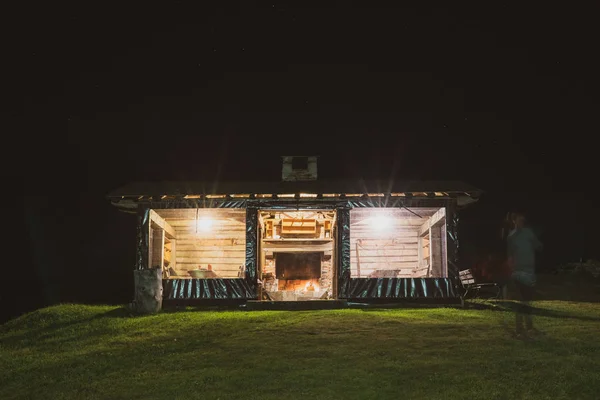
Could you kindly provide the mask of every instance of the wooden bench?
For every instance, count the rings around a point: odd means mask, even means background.
[[[480,293],[482,289],[487,292],[490,292],[492,298],[499,298],[501,293],[501,288],[498,283],[492,282],[478,283],[472,273],[471,269],[466,269],[459,272],[460,281],[463,291],[461,295],[461,304],[464,308],[464,301],[470,294],[472,298],[476,298],[480,297]]]

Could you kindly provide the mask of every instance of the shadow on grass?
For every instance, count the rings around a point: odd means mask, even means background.
[[[518,311],[519,303],[514,301],[494,301],[492,302],[470,302],[466,303],[469,309],[489,310],[514,313]],[[531,314],[537,316],[565,319],[574,319],[584,321],[600,321],[600,317],[593,317],[580,315],[576,315],[553,310],[532,306],[530,306]]]
[[[74,317],[71,313],[68,318],[61,321],[61,315],[59,311],[55,313],[49,309],[35,311],[22,317],[8,322],[0,327],[0,333],[23,332],[18,334],[10,335],[10,340],[18,342],[23,340],[42,339],[48,336],[51,332],[65,329],[76,325],[90,323],[96,320],[120,318],[129,318],[136,317],[124,306],[115,308],[103,313],[90,312],[88,315],[83,315],[79,317]]]
[[[184,306],[174,305],[167,305],[162,307],[161,313],[168,314],[175,314],[183,311],[214,312],[224,312],[245,311],[247,310],[241,309],[239,305],[188,305]]]

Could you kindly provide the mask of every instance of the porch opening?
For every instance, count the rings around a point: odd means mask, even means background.
[[[334,238],[335,234],[335,211],[329,210],[260,210],[259,215],[259,276],[261,281],[260,290],[260,298],[264,300],[282,301],[326,300],[335,298],[336,287]]]
[[[162,267],[164,279],[190,279],[241,278],[245,277],[246,250],[246,209],[217,209],[193,208],[191,209],[160,209],[150,210],[150,226],[149,267]]]
[[[350,210],[350,244],[351,278],[408,278],[447,277],[446,215],[445,208],[410,207],[412,208],[357,208]]]

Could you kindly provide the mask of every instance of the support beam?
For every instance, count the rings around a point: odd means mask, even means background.
[[[431,264],[430,272],[428,277],[434,276],[435,277],[442,277],[444,273],[443,268],[443,255],[441,235],[441,226],[432,226],[430,231],[431,239],[430,238]]]
[[[441,207],[430,219],[430,225],[433,226],[439,223],[442,219],[446,217],[446,214],[445,207]]]
[[[176,238],[176,233],[173,227],[165,220],[153,210],[150,210],[150,218],[153,222],[164,230],[166,235],[167,235],[167,238],[171,239]]]
[[[423,236],[430,228],[440,222],[446,215],[445,208],[441,208],[433,215],[423,224],[421,226],[419,229],[419,236]]]
[[[432,271],[434,267],[434,263],[437,262],[437,254],[435,254],[434,249],[435,244],[434,241],[434,237],[433,233],[434,229],[432,229],[432,225],[430,222],[428,231],[429,243],[429,260],[427,274],[426,272],[426,277],[430,277],[432,273]]]
[[[331,243],[323,244],[319,245],[305,246],[300,245],[288,244],[283,243],[279,245],[275,245],[271,244],[263,243],[262,247],[263,251],[270,252],[321,252],[330,251],[333,247]]]

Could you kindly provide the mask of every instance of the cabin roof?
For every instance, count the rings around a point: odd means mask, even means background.
[[[312,181],[277,181],[271,182],[231,181],[209,182],[179,181],[132,182],[112,191],[106,196],[110,199],[125,198],[137,198],[149,196],[195,196],[218,195],[240,195],[245,194],[252,195],[267,194],[271,195],[300,194],[304,193],[317,194],[363,194],[420,193],[465,194],[477,198],[483,191],[462,181],[439,181],[417,180],[404,181],[376,180],[314,180]]]

